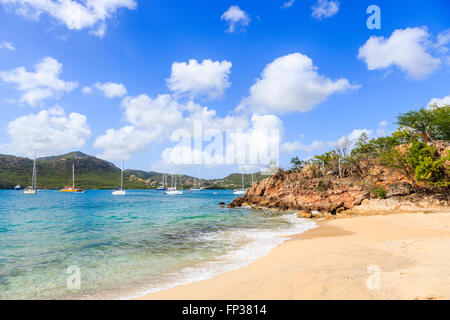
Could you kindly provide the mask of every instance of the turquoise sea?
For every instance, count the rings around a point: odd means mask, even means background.
[[[298,219],[292,214],[284,214],[246,209],[232,209],[222,208],[217,204],[221,201],[228,203],[236,197],[230,190],[214,191],[209,190],[188,192],[177,196],[164,195],[162,191],[128,190],[126,196],[112,196],[110,190],[90,190],[84,194],[67,194],[56,191],[38,191],[37,195],[23,195],[22,191],[0,190],[0,299],[79,299],[108,298],[119,299],[135,297],[150,292],[212,277],[216,274],[238,268],[268,253],[270,249],[284,241],[288,235],[299,233],[315,226],[314,222]],[[75,266],[80,272],[80,289],[68,288],[67,279],[71,276],[69,266]]]

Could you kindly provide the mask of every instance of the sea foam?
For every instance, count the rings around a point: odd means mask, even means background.
[[[316,223],[310,220],[297,218],[295,214],[288,214],[281,217],[290,223],[290,227],[281,227],[269,230],[252,228],[248,229],[241,229],[230,231],[221,231],[201,236],[202,240],[228,242],[238,246],[238,248],[218,257],[211,261],[205,261],[194,266],[184,268],[175,274],[171,274],[171,279],[165,282],[147,289],[139,291],[138,293],[130,296],[122,297],[122,299],[132,299],[141,297],[147,294],[156,292],[199,281],[210,279],[219,274],[235,270],[241,268],[266,255],[274,248],[288,240],[290,236],[302,233],[306,231],[317,227]]]

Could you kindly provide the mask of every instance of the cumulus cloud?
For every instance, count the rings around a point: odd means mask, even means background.
[[[167,134],[167,131],[177,127],[181,125],[183,120],[183,115],[179,103],[172,99],[171,95],[159,95],[155,98],[152,98],[144,94],[142,94],[136,97],[126,97],[122,102],[122,107],[124,111],[125,120],[134,126],[149,131],[152,135],[154,140]]]
[[[439,48],[443,48],[444,50],[442,51],[446,52],[448,51],[448,47],[447,49],[446,45],[450,44],[450,29],[447,29],[438,34],[436,46]]]
[[[340,4],[338,1],[326,0],[318,0],[315,5],[311,6],[312,12],[312,17],[313,17],[320,20],[332,17],[338,13]]]
[[[61,152],[70,151],[84,146],[91,133],[86,116],[78,113],[71,113],[67,116],[61,107],[56,107],[47,110],[43,110],[36,114],[32,114],[19,117],[9,123],[7,129],[11,142],[1,146],[2,153],[8,153],[18,155],[32,156],[35,148],[40,156],[50,155]]]
[[[432,98],[428,104],[428,107],[436,105],[439,107],[445,106],[446,105],[450,105],[450,95],[442,98]]]
[[[81,89],[81,90],[83,94],[88,95],[92,93],[93,92],[92,87],[86,86]]]
[[[241,30],[245,30],[245,28],[249,25],[251,20],[250,19],[248,15],[245,11],[241,10],[239,6],[234,5],[229,7],[227,11],[222,14],[221,19],[227,22],[229,26],[227,30],[227,32],[232,33],[234,33]]]
[[[387,134],[386,129],[387,125],[388,127],[388,122],[384,120],[380,122],[377,129],[377,136],[383,136]]]
[[[337,140],[337,143],[339,143],[346,139],[350,140],[352,142],[356,142],[357,140],[361,135],[363,133],[367,134],[368,136],[372,135],[373,131],[374,130],[365,129],[354,129],[350,134],[343,136]]]
[[[25,67],[19,67],[13,70],[0,72],[0,80],[6,83],[15,85],[18,90],[23,92],[19,102],[26,103],[32,106],[36,106],[36,104],[43,100],[51,97],[56,98],[61,94],[65,92],[69,92],[73,90],[78,86],[78,82],[67,82],[59,79],[59,76],[62,71],[62,64],[52,57],[46,57],[38,62],[35,66],[35,72],[26,71]]]
[[[69,30],[80,30],[86,28],[91,29],[91,33],[99,37],[103,37],[106,31],[106,20],[112,18],[117,11],[122,8],[126,8],[131,10],[136,8],[137,3],[133,0],[86,0],[82,2],[71,0],[0,0],[0,2],[17,14],[21,15],[29,19],[38,20],[43,13],[46,13],[58,22],[64,24]]]
[[[13,43],[5,41],[1,41],[0,44],[0,49],[7,49],[11,51],[15,51],[15,45]]]
[[[188,93],[191,97],[198,96],[205,96],[209,98],[216,98],[221,96],[230,85],[228,79],[232,65],[231,62],[224,60],[220,62],[207,59],[200,62],[192,58],[188,63],[184,62],[176,62],[172,64],[171,78],[167,79],[168,88],[177,93]]]
[[[304,112],[311,110],[314,106],[324,101],[331,95],[335,93],[344,92],[358,88],[359,86],[353,85],[346,79],[339,79],[334,81],[318,73],[317,68],[309,57],[300,53],[294,53],[275,59],[273,62],[266,66],[260,77],[250,89],[250,96],[243,100],[238,109],[249,107],[252,111],[260,113],[288,113],[297,111]]]
[[[183,129],[191,131],[195,122],[201,122],[205,130],[210,129],[225,130],[231,128],[244,128],[249,125],[245,118],[236,116],[229,116],[221,117],[217,116],[215,111],[192,101],[185,103],[181,103],[174,99],[172,95],[165,94],[159,95],[153,98],[145,94],[134,97],[127,96],[122,101],[121,106],[124,111],[124,120],[129,125],[119,130],[110,129],[103,135],[96,140],[95,146],[103,150],[100,156],[106,159],[113,160],[128,159],[132,154],[144,150],[151,142],[161,142],[169,139],[175,130]],[[129,141],[131,147],[125,148],[126,141]],[[118,143],[106,143],[117,139]],[[134,138],[132,134],[136,134],[138,138]],[[121,158],[114,158],[119,155]],[[121,139],[116,138],[120,135]]]
[[[336,146],[346,143],[348,144],[348,152],[352,150],[355,144],[361,135],[361,134],[365,133],[370,139],[379,137],[388,134],[387,130],[388,122],[384,120],[378,123],[377,130],[368,129],[364,128],[360,129],[354,129],[348,134],[342,136],[336,140],[330,141],[314,140],[311,144],[306,144],[301,141],[297,140],[290,142],[286,142],[280,145],[280,152],[291,155],[300,152],[304,153],[303,159],[307,159],[313,154],[318,154],[318,152],[323,152],[331,149],[335,149]]]
[[[410,77],[417,80],[424,79],[438,69],[441,64],[441,60],[431,55],[429,51],[432,46],[429,33],[425,27],[416,27],[414,28],[398,29],[393,32],[389,38],[373,36],[369,38],[365,44],[359,48],[358,58],[363,60],[367,65],[368,70],[385,70],[396,66]]]
[[[118,130],[108,129],[106,133],[96,138],[94,145],[95,148],[103,149],[102,153],[98,155],[101,158],[111,160],[127,160],[134,154],[145,149],[150,142],[152,137],[144,131],[139,130],[132,126],[125,126]]]
[[[283,143],[280,147],[280,151],[287,154],[292,154],[296,152],[301,151],[308,153],[323,149],[325,147],[325,143],[323,141],[319,140],[315,140],[311,143],[309,144],[305,144],[301,141],[295,140],[295,141]]]
[[[215,166],[227,164],[237,164],[255,166],[269,165],[271,161],[278,161],[279,157],[279,144],[283,129],[282,121],[276,115],[262,115],[254,114],[251,118],[250,126],[245,129],[239,129],[226,132],[222,130],[216,131],[216,139],[210,144],[203,149],[198,149],[193,147],[190,140],[184,141],[173,147],[167,148],[162,152],[162,162],[169,165],[176,166],[199,164],[204,164],[208,166]]]
[[[285,1],[282,6],[282,8],[289,8],[294,4],[295,0],[288,0],[290,1]]]
[[[113,82],[102,83],[98,82],[93,85],[93,88],[91,87],[87,87],[87,86],[82,88],[82,92],[85,94],[90,94],[92,93],[94,88],[98,90],[103,93],[104,96],[108,98],[122,97],[127,94],[127,90],[125,86],[121,83],[111,83]]]

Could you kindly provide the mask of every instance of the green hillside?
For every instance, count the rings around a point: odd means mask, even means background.
[[[58,189],[72,184],[72,165],[75,164],[75,185],[84,188],[111,188],[117,186],[120,180],[120,169],[111,163],[79,152],[73,152],[64,155],[37,159],[37,185],[39,188],[54,189]],[[0,155],[0,188],[11,188],[18,184],[22,186],[27,186],[31,184],[31,179],[33,163],[31,159],[17,157],[5,155]],[[130,188],[145,188],[147,184],[136,181],[131,181],[126,185]]]
[[[72,184],[72,165],[75,164],[75,185],[78,187],[92,189],[106,189],[115,188],[120,182],[120,169],[110,162],[79,152],[72,152],[59,156],[45,157],[37,159],[37,184],[38,188],[49,189],[59,189]],[[17,157],[9,155],[0,155],[0,189],[10,189],[19,184],[23,187],[30,185],[33,167],[33,161],[27,158]],[[161,185],[163,174],[151,171],[133,170],[129,169],[124,171],[124,187],[131,189],[140,189],[155,188]],[[226,189],[239,188],[241,185],[241,174],[232,174],[222,179],[212,179],[214,180],[201,179],[201,186],[205,188],[222,188]],[[177,175],[177,185],[181,188],[190,188],[198,183],[196,178],[185,175]],[[247,188],[251,183],[251,175],[248,174],[243,177]],[[254,181],[260,180],[266,177],[258,173],[254,175]],[[167,177],[170,186],[172,177],[169,173]]]

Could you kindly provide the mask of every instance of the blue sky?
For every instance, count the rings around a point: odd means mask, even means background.
[[[280,129],[280,165],[286,167],[292,156],[308,157],[331,149],[335,141],[344,136],[353,137],[364,130],[375,136],[393,131],[396,114],[427,106],[430,101],[444,103],[450,101],[450,2],[446,0],[406,1],[297,0],[283,7],[288,1],[275,0],[257,1],[139,1],[131,0],[99,1],[67,1],[68,7],[54,0],[36,1],[0,0],[0,153],[31,155],[35,146],[42,155],[78,150],[119,163],[125,157],[126,167],[146,170],[163,168],[186,153],[175,148],[177,143],[170,140],[171,133],[180,128],[191,130],[193,121],[204,120],[204,126],[220,130],[231,129],[245,130],[252,144],[265,144],[252,130],[259,126]],[[202,177],[219,177],[238,169],[238,165],[202,165]],[[381,29],[368,29],[366,8],[374,3],[381,9]],[[196,174],[199,165],[170,166],[172,171]],[[198,116],[206,106],[209,116]]]

